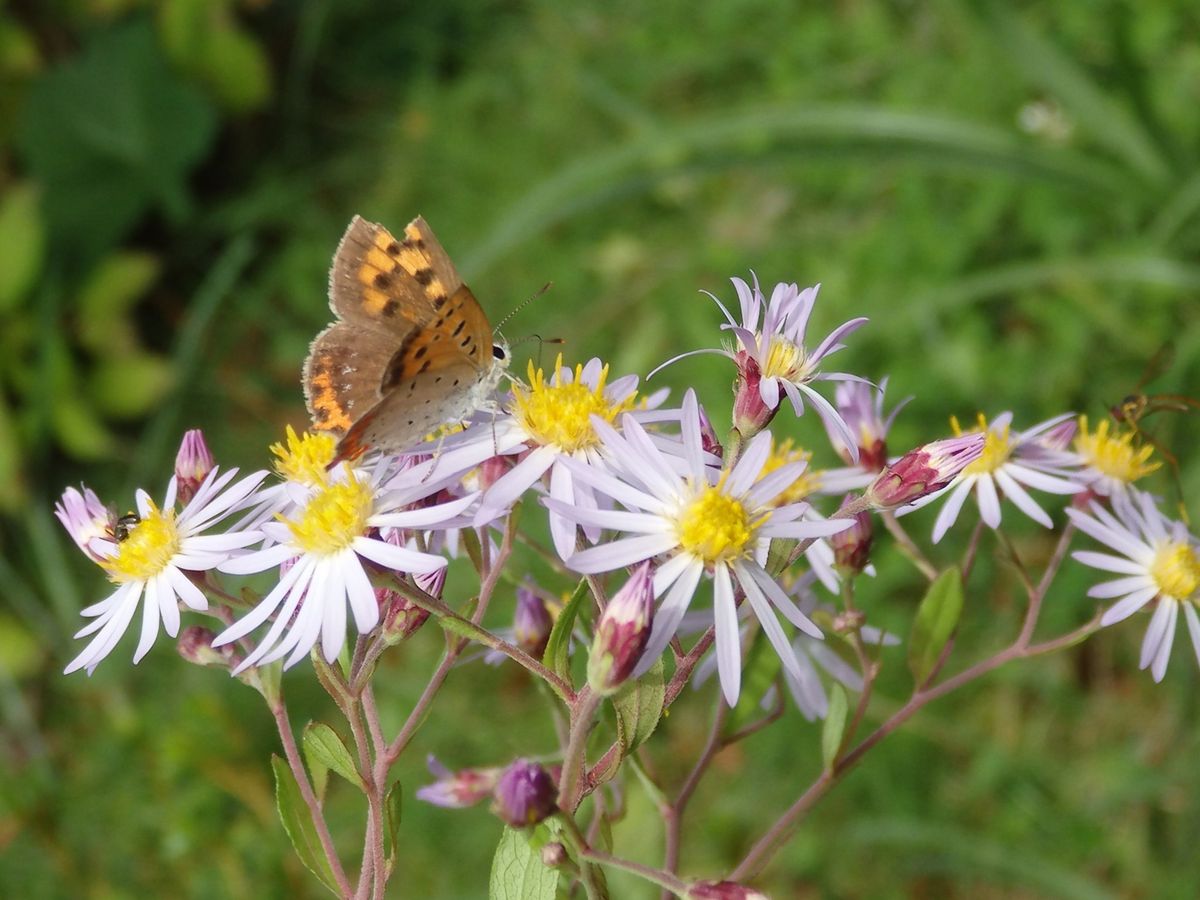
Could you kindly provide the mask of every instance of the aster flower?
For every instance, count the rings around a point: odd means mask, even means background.
[[[295,664],[319,642],[326,662],[335,660],[345,641],[348,605],[358,634],[370,633],[381,620],[378,599],[363,564],[370,563],[403,573],[430,574],[446,566],[445,557],[412,550],[379,536],[378,529],[393,528],[411,529],[428,528],[451,522],[476,500],[476,494],[433,506],[397,511],[436,492],[439,486],[424,484],[409,471],[400,479],[389,479],[388,460],[380,459],[367,471],[345,467],[342,477],[315,489],[299,503],[295,515],[262,526],[273,543],[260,550],[226,562],[220,570],[238,575],[259,572],[290,563],[277,585],[248,614],[221,633],[214,642],[215,647],[240,639],[273,617],[271,628],[233,674],[253,665],[262,665],[286,656],[285,668]]]
[[[498,768],[471,768],[455,771],[450,769],[431,754],[427,757],[427,765],[430,771],[437,779],[435,783],[421,787],[415,792],[417,798],[433,805],[448,808],[468,808],[491,796],[504,769]]]
[[[1156,606],[1142,644],[1139,668],[1149,668],[1155,681],[1161,681],[1165,675],[1180,609],[1184,614],[1195,653],[1200,662],[1200,619],[1195,608],[1200,601],[1200,545],[1183,523],[1169,519],[1158,510],[1151,496],[1132,489],[1112,496],[1113,514],[1094,501],[1090,505],[1090,514],[1067,508],[1067,514],[1080,530],[1114,550],[1120,555],[1078,550],[1071,555],[1080,563],[1122,576],[1092,587],[1087,594],[1092,597],[1118,600],[1101,617],[1101,626],[1115,624],[1157,600]]]
[[[226,561],[235,552],[262,539],[256,531],[237,531],[216,535],[204,534],[252,494],[267,474],[260,471],[231,484],[238,471],[234,469],[222,474],[214,467],[187,503],[177,510],[177,479],[171,478],[161,507],[142,489],[136,493],[136,521],[123,526],[123,540],[117,540],[112,531],[86,539],[85,552],[97,561],[117,588],[108,598],[81,611],[81,615],[94,620],[74,636],[96,636],[65,669],[66,675],[84,667],[90,675],[123,636],[140,604],[143,612],[141,633],[132,661],[139,662],[152,647],[161,628],[173,638],[179,633],[180,622],[179,602],[194,610],[207,610],[207,599],[187,573],[205,572]],[[81,496],[71,488],[64,495],[58,514],[78,544],[97,524],[98,502],[90,490]]]
[[[982,453],[961,472],[945,492],[946,500],[935,522],[931,540],[938,542],[955,522],[968,495],[974,491],[983,522],[995,530],[1001,523],[1001,495],[1008,499],[1030,518],[1047,528],[1053,527],[1052,521],[1026,490],[1026,486],[1057,494],[1076,494],[1085,487],[1084,481],[1077,471],[1066,468],[1076,461],[1073,455],[1053,450],[1039,441],[1039,437],[1073,416],[1070,412],[1045,421],[1023,432],[1011,432],[1012,413],[1005,412],[988,424],[983,415],[979,415],[979,430],[985,437]],[[915,503],[913,508],[922,506],[942,495],[937,493]],[[956,420],[952,420],[956,433],[962,434]]]
[[[1159,469],[1161,462],[1149,462],[1155,448],[1149,444],[1134,446],[1135,431],[1115,428],[1110,434],[1110,421],[1102,418],[1094,432],[1090,431],[1087,415],[1080,415],[1078,422],[1079,428],[1074,440],[1074,447],[1083,465],[1088,488],[1096,494],[1107,497],[1127,491],[1135,482]]]
[[[613,529],[629,536],[577,552],[566,561],[569,567],[584,574],[606,572],[657,557],[662,559],[654,575],[654,595],[661,600],[639,671],[646,669],[663,652],[692,600],[702,577],[707,573],[713,580],[718,669],[725,698],[733,706],[740,690],[740,658],[734,585],[741,589],[785,666],[796,667],[776,609],[799,629],[820,638],[820,630],[803,614],[761,564],[770,538],[822,538],[850,526],[850,521],[801,522],[808,504],[773,505],[773,501],[804,470],[801,463],[787,464],[763,478],[759,477],[771,449],[771,434],[761,433],[749,442],[737,463],[714,474],[704,459],[695,394],[689,390],[684,401],[682,420],[687,475],[679,475],[637,421],[626,415],[622,435],[602,420],[592,420],[611,459],[609,471],[566,460],[573,477],[622,504],[626,510],[575,508],[553,497],[543,501],[566,518],[581,525]]]
[[[60,501],[55,504],[55,514],[81,551],[98,564],[106,557],[92,547],[94,541],[112,541],[114,523],[111,513],[90,488],[84,487],[82,492],[74,488],[66,488]]]
[[[676,356],[658,368],[697,353],[716,353],[733,359],[739,370],[735,407],[741,402],[746,422],[734,421],[744,437],[756,433],[767,424],[780,406],[781,394],[786,394],[797,416],[803,415],[806,401],[814,407],[827,428],[838,431],[854,462],[858,459],[857,438],[834,406],[810,386],[816,381],[863,381],[859,377],[845,373],[820,373],[819,366],[826,357],[844,348],[840,341],[868,321],[863,317],[851,319],[836,328],[811,352],[803,344],[809,320],[820,285],[800,290],[796,284],[776,284],[769,301],[765,301],[755,276],[752,286],[736,276],[731,280],[738,295],[742,313],[740,324],[716,296],[710,295],[728,320],[721,328],[731,330],[737,339],[737,348],[706,348]],[[757,393],[757,398],[741,396],[748,391]],[[756,399],[762,403],[755,413]]]
[[[878,386],[862,381],[843,381],[836,386],[835,399],[839,415],[856,439],[855,446],[847,446],[842,430],[825,423],[829,438],[835,450],[849,466],[856,461],[867,472],[881,471],[888,464],[886,438],[897,415],[913,398],[907,397],[899,403],[885,417],[883,409],[888,378],[884,376]]]

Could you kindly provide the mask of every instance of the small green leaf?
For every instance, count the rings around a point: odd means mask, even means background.
[[[963,589],[961,573],[956,565],[941,573],[929,587],[917,611],[910,637],[908,659],[910,669],[918,686],[923,685],[931,674],[944,648],[956,629],[961,615],[963,603]]]
[[[589,593],[587,579],[581,579],[580,583],[557,617],[548,640],[543,656],[543,664],[561,677],[569,679],[569,648],[571,636],[580,603]]]
[[[611,698],[617,719],[617,734],[624,755],[631,753],[653,734],[662,715],[665,698],[664,664],[661,656],[643,676],[627,684]]]
[[[157,354],[134,351],[120,357],[114,357],[97,362],[87,382],[88,393],[96,409],[111,419],[126,420],[140,418],[157,408],[174,383],[174,370],[169,360]]]
[[[131,309],[146,293],[158,278],[161,271],[161,263],[155,255],[141,252],[123,251],[110,254],[92,269],[75,300],[77,313],[79,342],[87,349],[99,356],[122,357],[137,346],[137,341],[130,317]]]
[[[402,786],[400,782],[396,782],[389,789],[385,798],[385,827],[387,843],[384,854],[389,857],[395,857],[398,851],[398,838],[402,815]]]
[[[489,883],[489,900],[555,900],[560,873],[545,866],[541,861],[540,852],[533,847],[525,832],[506,827],[502,835],[494,857]]]
[[[311,722],[304,729],[302,741],[305,754],[311,765],[314,760],[324,767],[337,773],[351,783],[361,788],[363,783],[350,753],[336,732],[329,726],[323,723]]]
[[[482,572],[484,567],[482,553],[482,547],[478,535],[474,529],[462,529],[461,534],[463,545],[472,564],[477,572]]]
[[[328,888],[336,895],[340,895],[329,863],[324,854],[307,806],[302,798],[299,787],[286,761],[277,755],[272,755],[272,767],[275,778],[277,807],[284,828],[297,854],[306,867]]]
[[[30,183],[19,183],[8,188],[0,205],[0,247],[4,247],[5,257],[4,265],[0,267],[0,313],[9,311],[27,296],[42,267],[45,247],[45,230],[39,207],[36,189]]]
[[[765,568],[774,577],[780,576],[798,543],[796,539],[776,538],[769,543],[768,557]]]
[[[831,770],[836,761],[842,744],[849,707],[846,691],[841,684],[835,681],[831,686],[828,710],[823,725],[821,739],[823,766],[827,771]]]

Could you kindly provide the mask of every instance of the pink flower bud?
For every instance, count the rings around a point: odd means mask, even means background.
[[[532,657],[540,660],[545,650],[554,622],[543,600],[530,588],[524,586],[517,588],[514,621],[515,640],[518,646]]]
[[[438,779],[434,784],[425,786],[416,790],[416,796],[423,801],[446,808],[465,808],[476,804],[490,796],[497,785],[502,770],[498,768],[463,769],[454,772],[438,761],[432,754],[427,757],[428,768]]]
[[[723,448],[704,408],[698,406],[700,425],[701,446],[703,450],[719,458],[723,458]]]
[[[216,635],[210,629],[200,626],[188,626],[180,632],[177,643],[177,650],[181,657],[187,661],[200,666],[219,666],[225,668],[233,668],[240,660],[234,644],[227,644],[219,648],[213,648],[212,643]]]
[[[768,425],[774,417],[780,406],[778,401],[772,409],[763,402],[760,389],[761,373],[758,363],[750,354],[740,349],[735,356],[738,372],[734,390],[735,394],[733,413],[733,424],[744,440],[748,440]]]
[[[175,475],[177,482],[177,490],[179,502],[184,505],[193,498],[202,483],[215,466],[215,460],[205,441],[201,430],[195,429],[186,432],[177,455],[175,466]]]
[[[892,509],[912,503],[947,486],[962,470],[981,455],[987,436],[982,433],[970,433],[958,437],[932,442],[909,452],[895,463],[884,469],[867,489],[865,495],[876,509]]]
[[[595,637],[588,660],[588,682],[594,692],[607,696],[620,688],[634,670],[644,651],[651,632],[654,600],[653,581],[650,562],[645,562],[635,569],[624,586],[609,601],[597,623]]]
[[[844,572],[855,573],[861,572],[869,562],[873,535],[870,513],[866,509],[853,516],[854,525],[827,538],[834,552],[834,564]],[[852,495],[847,495],[841,503],[842,510],[856,498]]]
[[[553,813],[556,808],[557,788],[549,773],[540,765],[527,759],[517,759],[500,776],[493,793],[493,812],[511,827],[520,828],[536,825]]]
[[[693,884],[686,893],[687,900],[770,900],[766,895],[756,890],[728,881],[714,882],[710,881]]]

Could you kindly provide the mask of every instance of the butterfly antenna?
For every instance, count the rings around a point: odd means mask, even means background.
[[[499,332],[503,325],[532,302],[549,291],[553,285],[553,282],[547,282],[540,290],[532,295],[503,317],[495,326],[494,331]]]

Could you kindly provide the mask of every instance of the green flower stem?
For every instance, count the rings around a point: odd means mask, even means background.
[[[901,552],[905,555],[930,582],[936,579],[939,570],[928,558],[899,522],[892,511],[882,511],[880,517],[886,529],[892,536]]]
[[[583,796],[580,787],[582,779],[584,791],[588,788],[586,769],[586,744],[596,715],[603,698],[585,685],[577,694],[571,710],[571,722],[568,742],[564,755],[558,795],[558,805],[567,816],[574,812]]]

